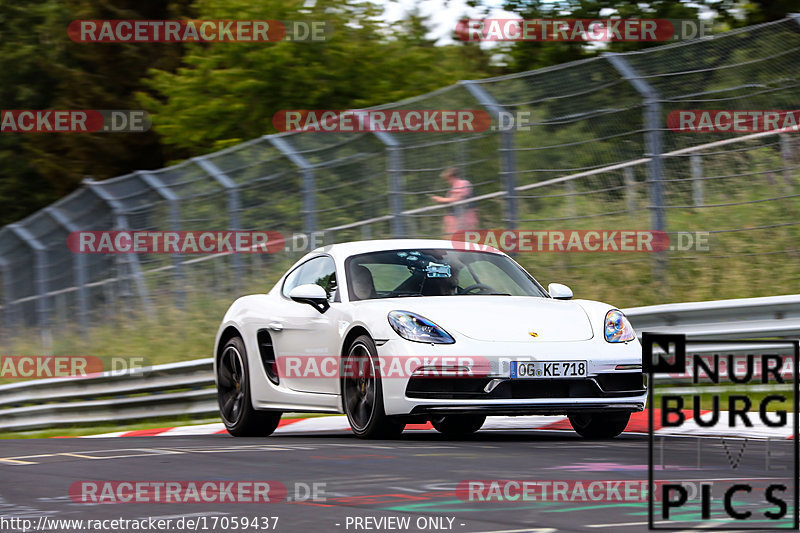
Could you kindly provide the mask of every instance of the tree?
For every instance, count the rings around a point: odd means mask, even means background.
[[[22,5],[0,2],[0,64],[3,74],[0,84],[0,99],[4,109],[136,109],[134,93],[143,88],[141,80],[148,68],[155,66],[165,69],[176,68],[182,52],[181,44],[93,44],[72,42],[66,33],[70,21],[82,19],[164,19],[187,15],[190,0],[121,0],[99,3],[92,0],[33,0]],[[157,168],[164,165],[159,139],[154,132],[121,134],[23,133],[0,135],[0,225],[12,222],[70,192],[88,175],[103,179],[141,169]]]
[[[0,101],[5,109],[46,108],[51,100],[54,78],[46,67],[46,61],[41,55],[40,28],[46,21],[50,12],[57,8],[54,0],[33,0],[23,5],[0,2],[0,69],[3,73],[0,83]],[[49,189],[49,185],[25,155],[25,137],[21,134],[2,133],[0,137],[0,225],[14,222],[52,200],[54,196]]]
[[[188,0],[173,0],[166,2],[155,0],[120,0],[98,3],[92,0],[63,0],[42,29],[54,37],[40,51],[55,82],[49,107],[59,109],[138,109],[134,94],[143,88],[142,79],[149,68],[175,69],[181,59],[182,45],[174,43],[76,43],[68,40],[65,27],[74,19],[169,19],[189,15]],[[74,189],[87,174],[101,180],[135,170],[160,168],[165,162],[157,135],[153,131],[144,133],[51,134],[31,136],[28,147],[34,166],[52,185],[59,195]]]
[[[333,34],[325,42],[217,43],[188,45],[183,66],[175,72],[156,68],[151,71],[148,86],[155,94],[141,93],[141,103],[153,111],[156,130],[166,142],[186,156],[231,145],[275,131],[271,120],[277,111],[289,109],[354,109],[385,103],[434,90],[468,77],[485,77],[487,63],[481,57],[464,53],[459,46],[435,46],[426,37],[426,20],[416,15],[388,29],[378,22],[379,5],[355,0],[319,0],[309,6],[302,0],[268,0],[257,2],[246,0],[199,0],[195,6],[199,19],[239,18],[243,19],[324,20],[333,27]]]
[[[697,19],[699,11],[696,3],[687,3],[671,0],[655,0],[644,3],[633,0],[559,0],[555,1],[535,0],[507,0],[504,7],[526,19],[596,19],[609,17],[651,19]],[[520,41],[515,44],[511,51],[512,62],[511,67],[513,71],[530,70],[594,56],[601,52],[619,52],[640,49],[663,44],[658,42],[611,42],[601,46],[588,42]]]

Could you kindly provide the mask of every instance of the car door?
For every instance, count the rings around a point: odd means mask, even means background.
[[[283,300],[281,318],[269,324],[270,331],[283,384],[296,391],[334,394],[339,392],[338,370],[339,322],[342,312],[339,300],[335,265],[331,256],[323,255],[312,258],[296,268],[285,279],[281,292]],[[289,298],[289,293],[294,287],[305,284],[318,284],[327,291],[330,307],[323,314],[309,304],[296,302]]]

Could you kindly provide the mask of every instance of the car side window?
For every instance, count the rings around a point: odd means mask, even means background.
[[[465,288],[477,283],[471,271],[467,268],[462,268],[459,273],[458,278],[458,284],[459,288]]]
[[[297,268],[288,275],[284,282],[282,293],[285,297],[289,298],[289,292],[296,286],[307,284],[316,284],[321,286],[326,292],[329,301],[332,302],[336,299],[337,285],[335,267],[333,259],[327,256],[320,256],[306,262]]]
[[[506,292],[510,294],[518,294],[521,289],[517,283],[505,272],[497,265],[490,261],[476,261],[471,264],[472,273],[482,282],[489,285],[501,292]]]

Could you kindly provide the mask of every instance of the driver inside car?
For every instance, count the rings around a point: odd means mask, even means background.
[[[460,270],[463,266],[454,261],[449,264],[449,269],[450,275],[446,277],[427,277],[423,278],[421,289],[421,294],[425,296],[446,296],[459,294],[458,279]]]
[[[445,296],[457,294],[457,283],[454,277],[450,277],[446,278],[424,278],[421,293],[424,296]]]

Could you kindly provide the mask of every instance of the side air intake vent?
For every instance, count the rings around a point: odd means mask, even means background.
[[[268,378],[272,383],[277,384],[279,383],[279,379],[272,340],[268,330],[259,330],[257,334],[257,339],[260,357],[264,370]]]

